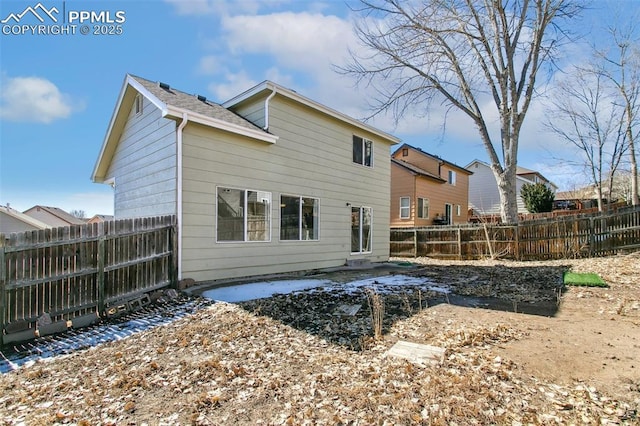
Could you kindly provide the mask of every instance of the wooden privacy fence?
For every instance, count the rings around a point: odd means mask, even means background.
[[[54,331],[66,330],[67,321],[82,323],[106,314],[118,304],[138,298],[154,290],[174,285],[177,279],[176,240],[176,216],[159,217],[131,219],[50,229],[5,235],[0,234],[0,345],[12,339],[9,332],[20,332],[25,336],[33,336],[36,327]]]
[[[426,256],[452,259],[507,258],[523,260],[555,259],[609,255],[624,250],[640,250],[640,208],[627,208],[608,214],[577,215],[522,222],[512,225],[490,224],[480,224],[456,226],[417,228],[392,228],[390,235],[390,251],[392,256]]]

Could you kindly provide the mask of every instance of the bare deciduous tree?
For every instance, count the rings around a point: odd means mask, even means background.
[[[375,114],[391,110],[397,120],[418,106],[426,108],[435,101],[441,101],[449,108],[458,109],[472,119],[478,130],[499,188],[502,220],[508,222],[517,222],[516,176],[518,145],[520,131],[534,94],[536,79],[542,67],[552,61],[554,51],[567,35],[560,24],[562,19],[575,17],[581,10],[581,5],[570,0],[513,0],[483,1],[461,0],[420,0],[412,2],[397,0],[362,0],[362,19],[357,22],[355,30],[361,42],[368,49],[369,55],[352,54],[353,62],[341,70],[357,77],[359,83],[371,84],[379,94],[373,106]],[[499,118],[499,142],[491,136],[489,113],[483,106],[486,100],[493,104]]]
[[[608,49],[596,49],[596,58],[600,59],[597,71],[609,81],[617,91],[619,99],[617,102],[622,106],[623,110],[625,136],[628,147],[630,170],[630,203],[635,206],[640,204],[638,193],[638,168],[636,154],[636,129],[639,123],[640,115],[640,51],[638,50],[637,21],[626,16],[624,20],[617,20],[625,23],[620,26],[611,26],[608,30],[611,44]]]
[[[74,209],[69,212],[70,214],[71,215],[75,217],[80,219],[84,219],[86,216],[86,214],[84,210]]]
[[[593,68],[587,69],[575,67],[575,71],[560,84],[552,101],[553,105],[549,115],[548,128],[563,140],[577,149],[578,158],[571,163],[584,167],[597,192],[598,208],[602,212],[604,194],[611,200],[615,174],[626,151],[628,146],[625,142],[623,111],[621,107],[615,103],[611,92],[607,90],[605,77]]]

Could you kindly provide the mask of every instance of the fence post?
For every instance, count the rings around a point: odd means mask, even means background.
[[[4,242],[5,238],[3,234],[0,234],[0,348],[4,343],[3,338],[5,326],[5,318],[6,312],[5,308],[6,304],[6,278],[5,255],[5,251]]]
[[[177,233],[177,219],[174,215],[171,221],[171,225],[169,233],[170,237],[169,246],[171,250],[171,255],[169,263],[169,278],[171,283],[171,287],[176,288],[179,286],[178,279],[178,268],[182,267],[178,263],[178,239],[180,237]]]
[[[514,228],[514,232],[515,252],[515,257],[517,261],[520,261],[520,253],[519,234],[519,224],[516,224]]]
[[[589,240],[589,258],[593,257],[593,254],[595,242],[595,235],[594,230],[595,232],[594,225],[594,218],[590,216],[589,221],[589,227],[590,231]]]
[[[104,232],[102,232],[97,242],[98,245],[97,250],[97,275],[98,297],[98,311],[101,317],[105,312],[105,240],[106,240]]]
[[[417,258],[418,256],[418,243],[417,230],[414,226],[413,232],[414,246],[414,258]]]
[[[461,229],[462,228],[458,227],[457,232],[457,244],[458,248],[459,260],[463,260],[462,253],[462,248],[461,233]]]

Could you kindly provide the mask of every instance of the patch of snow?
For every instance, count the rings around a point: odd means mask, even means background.
[[[267,281],[214,288],[203,292],[202,296],[209,299],[231,303],[240,302],[270,297],[276,294],[288,294],[297,291],[326,286],[334,283],[326,279],[305,279],[297,280]]]

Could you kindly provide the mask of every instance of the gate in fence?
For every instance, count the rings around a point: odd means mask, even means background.
[[[88,324],[128,303],[145,303],[147,293],[177,284],[176,236],[176,216],[159,217],[130,219],[4,235],[0,234],[0,344],[66,330],[68,326],[79,327]]]

